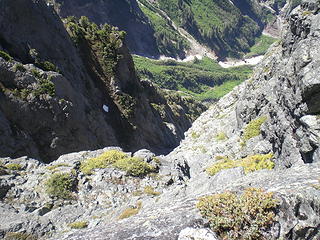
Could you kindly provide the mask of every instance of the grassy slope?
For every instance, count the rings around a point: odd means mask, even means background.
[[[155,32],[154,36],[157,42],[159,52],[163,55],[176,58],[176,57],[180,57],[180,58],[184,57],[184,52],[189,49],[189,42],[176,31],[170,23],[165,17],[161,15],[161,12],[147,1],[145,0],[140,0],[140,7],[143,12],[148,18]]]
[[[248,51],[251,44],[253,44],[254,39],[259,33],[260,29],[257,23],[244,14],[242,14],[240,10],[228,1],[220,0],[158,0],[159,7],[166,12],[177,25],[181,26],[187,30],[199,41],[209,46],[216,51],[221,56],[240,56],[242,52]],[[251,8],[249,4],[247,8]]]
[[[278,39],[264,35],[259,36],[261,37],[256,38],[255,43],[250,49],[250,52],[244,56],[249,57],[251,57],[265,54],[272,43],[273,44]]]
[[[201,101],[218,99],[230,91],[234,87],[249,77],[252,71],[252,67],[247,66],[225,69],[219,66],[219,64],[208,58],[203,58],[205,59],[186,63],[181,63],[173,61],[158,61],[145,58],[144,57],[134,56],[135,65],[138,73],[142,79],[148,79],[160,86],[162,88],[180,91],[184,95],[191,95],[196,99]]]

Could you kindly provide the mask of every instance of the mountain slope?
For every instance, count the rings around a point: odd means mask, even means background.
[[[98,24],[107,23],[117,26],[128,33],[127,43],[131,52],[139,55],[157,58],[161,55],[182,59],[194,52],[204,50],[204,54],[221,57],[241,57],[254,43],[254,39],[260,35],[267,24],[275,20],[280,8],[284,7],[284,1],[259,1],[255,0],[241,1],[206,1],[163,0],[155,1],[143,0],[127,2],[123,0],[119,1],[110,0],[106,1],[78,1],[48,0],[48,2],[52,2],[62,18],[72,15],[78,17],[85,15]],[[198,47],[202,45],[201,49]]]
[[[282,40],[271,48],[263,60],[257,67],[253,76],[224,97],[196,120],[179,147],[166,156],[158,156],[145,149],[132,153],[124,153],[118,148],[106,148],[95,151],[84,151],[61,156],[49,165],[27,157],[17,158],[2,158],[0,165],[0,211],[0,237],[28,237],[37,236],[54,239],[94,239],[135,240],[139,239],[182,240],[203,239],[207,240],[238,239],[244,236],[249,239],[319,240],[320,236],[320,164],[319,151],[320,147],[319,116],[319,77],[320,49],[318,45],[320,36],[320,6],[317,0],[307,0],[290,14]]]
[[[55,12],[42,1],[19,0],[14,2],[5,0],[1,0],[0,24],[1,65],[0,77],[1,89],[0,95],[1,125],[1,156],[20,156],[27,155],[47,161],[52,160],[64,153],[89,149],[97,149],[107,145],[121,145],[126,149],[135,149],[143,147],[154,148],[155,151],[164,151],[176,146],[186,130],[191,124],[191,119],[202,111],[203,107],[191,109],[187,107],[195,104],[192,100],[179,98],[174,94],[156,89],[148,82],[142,82],[137,78],[131,56],[122,41],[125,34],[107,25],[101,28],[82,17],[79,22],[71,18],[66,21],[68,32]]]

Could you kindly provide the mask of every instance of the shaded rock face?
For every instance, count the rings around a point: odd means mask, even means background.
[[[95,49],[87,42],[80,46],[75,46],[59,17],[50,6],[43,1],[33,1],[19,0],[14,2],[4,0],[0,2],[1,9],[0,16],[0,48],[10,54],[15,60],[9,61],[0,57],[0,117],[1,133],[0,140],[2,147],[0,151],[0,156],[21,156],[26,155],[46,161],[51,161],[64,153],[89,149],[98,149],[104,146],[113,145],[118,145],[131,150],[146,147],[161,152],[177,146],[185,131],[191,124],[191,119],[185,116],[189,112],[188,101],[179,98],[182,105],[176,105],[173,100],[170,105],[170,93],[161,92],[147,82],[141,83],[136,76],[132,59],[127,49],[124,45],[117,50],[117,54],[123,56],[117,60],[112,77],[106,77],[104,70],[99,69],[100,64],[97,54],[92,54]],[[119,104],[119,98],[118,94],[125,94],[136,103],[131,116],[125,116],[124,109]],[[43,62],[49,61],[60,70],[45,71],[35,66],[34,55]],[[151,103],[163,104],[163,118],[158,111],[152,108]],[[108,107],[108,111],[103,110],[104,105]],[[197,110],[204,110],[201,106]]]
[[[85,0],[80,1],[76,0],[67,1],[61,0],[56,0],[55,3],[56,9],[61,17],[76,16],[76,17],[87,16],[92,21],[98,24],[103,24],[107,23],[111,25],[119,27],[119,29],[127,32],[126,42],[131,52],[137,54],[156,58],[159,57],[159,53],[154,36],[154,31],[148,22],[148,20],[144,15],[137,4],[136,0],[130,1],[120,0],[111,0],[105,1],[95,0],[91,1]]]

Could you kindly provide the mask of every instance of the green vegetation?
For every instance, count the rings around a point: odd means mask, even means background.
[[[120,151],[116,150],[111,150],[102,154],[97,157],[88,159],[81,163],[80,170],[85,174],[92,174],[93,169],[105,168],[110,167],[114,167],[126,172],[127,175],[138,177],[143,176],[155,170],[151,165],[143,161],[142,159],[134,157],[129,157],[124,153]]]
[[[142,202],[140,201],[138,201],[136,206],[135,207],[131,207],[127,208],[122,212],[118,218],[121,219],[127,218],[135,215],[139,213],[139,212],[142,207]]]
[[[259,32],[260,28],[258,25],[249,15],[259,18],[258,11],[253,3],[249,1],[243,3],[249,14],[244,15],[235,5],[228,1],[196,0],[191,1],[175,0],[159,0],[158,3],[159,7],[166,12],[176,25],[181,26],[185,29],[199,41],[209,46],[216,51],[222,56],[237,57],[241,56],[241,52],[248,51],[249,47],[253,44],[253,40]]]
[[[238,196],[234,193],[226,192],[201,198],[197,204],[197,207],[204,218],[208,219],[211,229],[219,235],[223,239],[229,239],[233,240],[244,239],[250,239],[261,240],[266,239],[262,231],[269,231],[275,220],[275,211],[280,202],[273,197],[273,193],[267,193],[260,189],[250,188],[245,190],[242,195]]]
[[[13,170],[18,171],[22,170],[22,168],[21,164],[13,163],[9,163],[11,164],[6,164],[5,167],[10,170]]]
[[[267,118],[266,116],[262,116],[249,122],[247,126],[245,127],[243,135],[243,139],[244,143],[250,139],[254,137],[259,136],[261,133],[261,129],[260,129],[262,124],[267,120]]]
[[[90,47],[89,51],[94,52],[104,72],[108,77],[112,77],[114,73],[117,63],[121,56],[118,52],[118,50],[122,45],[122,43],[125,37],[125,31],[118,31],[117,28],[111,26],[107,24],[102,25],[104,26],[99,26],[94,23],[90,22],[88,18],[83,15],[79,20],[74,17],[68,17],[65,21],[66,27],[69,33],[71,38],[74,42],[79,48],[83,48]]]
[[[50,77],[46,78],[36,69],[31,69],[30,71],[32,75],[36,78],[37,82],[36,87],[32,86],[29,88],[25,88],[19,89],[17,88],[12,90],[12,92],[15,96],[20,98],[23,99],[27,99],[27,98],[31,93],[34,97],[38,97],[42,95],[48,95],[52,97],[56,96],[55,95],[55,86]]]
[[[191,137],[194,139],[196,139],[200,137],[200,134],[193,131],[191,133]]]
[[[142,79],[148,79],[155,83],[162,88],[179,91],[183,95],[187,95],[201,101],[211,100],[220,98],[233,89],[233,87],[239,84],[250,76],[252,72],[252,66],[246,66],[224,69],[218,63],[208,58],[204,58],[201,60],[197,60],[190,62],[160,61],[150,59],[138,56],[134,56],[134,60],[137,71],[139,75]]]
[[[114,167],[126,172],[127,174],[128,175],[137,177],[144,176],[149,173],[155,170],[151,165],[143,161],[142,159],[134,157],[129,157],[131,158],[124,158],[119,160],[113,164]]]
[[[98,156],[94,158],[91,158],[86,160],[81,163],[80,170],[85,174],[90,175],[94,169],[100,169],[109,167],[116,162],[121,159],[127,158],[127,155],[124,153],[120,151],[116,150],[110,150],[106,152],[105,152]]]
[[[249,53],[244,56],[247,57],[252,57],[260,55],[264,55],[272,44],[278,39],[264,35],[261,35],[261,36],[255,39],[255,44],[252,46],[251,47]]]
[[[152,196],[157,196],[161,194],[160,192],[155,191],[153,187],[151,186],[146,186],[144,189],[144,193]]]
[[[74,182],[73,178],[70,174],[66,173],[55,173],[50,175],[49,179],[46,181],[45,185],[47,194],[51,197],[62,199],[71,199],[72,197],[72,193]]]
[[[63,163],[59,163],[61,164],[58,164],[50,166],[47,167],[48,170],[53,171],[59,168],[60,167],[69,167],[70,165]]]
[[[36,240],[37,238],[31,234],[19,232],[8,232],[5,236],[4,240]]]
[[[52,63],[48,61],[36,61],[35,65],[45,71],[51,71],[61,73],[61,71]]]
[[[226,134],[224,132],[220,132],[215,136],[217,137],[215,137],[217,141],[223,141],[227,139],[228,138]]]
[[[1,51],[0,49],[0,58],[1,56],[4,60],[8,61],[12,61],[13,59],[9,54],[4,51]]]
[[[15,73],[16,71],[25,72],[26,70],[27,69],[23,66],[24,65],[19,63],[15,65],[14,68]]]
[[[73,229],[80,229],[87,228],[88,226],[88,222],[86,221],[77,221],[79,222],[75,222],[68,224],[69,227]]]
[[[210,167],[206,169],[206,171],[209,175],[213,176],[219,172],[224,169],[228,169],[238,167],[243,167],[245,172],[246,173],[247,173],[263,169],[269,169],[269,170],[273,169],[275,165],[273,161],[270,159],[272,159],[274,154],[271,153],[267,154],[260,154],[249,156],[245,158],[237,160],[232,160],[227,157],[220,157],[218,162],[217,162]]]
[[[144,3],[140,5],[142,11],[148,18],[155,32],[154,36],[156,40],[158,48],[160,54],[167,56],[174,57],[174,58],[183,55],[184,51],[189,50],[189,42],[177,32],[171,24],[166,18],[161,11],[152,4],[147,1],[140,1]]]

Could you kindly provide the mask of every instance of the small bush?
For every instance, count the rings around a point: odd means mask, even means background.
[[[70,165],[63,163],[59,163],[61,164],[58,164],[50,166],[47,167],[48,170],[53,171],[57,169],[57,168],[64,167],[70,167]]]
[[[122,219],[130,217],[135,215],[139,213],[139,212],[142,207],[142,202],[140,201],[138,201],[136,206],[134,207],[130,207],[126,209],[120,214],[119,219]]]
[[[102,168],[106,168],[118,161],[118,160],[126,158],[127,156],[126,154],[120,151],[116,150],[110,150],[102,154],[97,157],[88,159],[82,162],[80,168],[81,172],[88,175],[92,174],[92,170]]]
[[[201,135],[193,131],[191,134],[191,137],[194,139],[201,137],[199,136]]]
[[[22,170],[22,166],[19,164],[13,163],[9,163],[11,164],[6,164],[5,167],[10,170],[14,170],[18,171]]]
[[[79,222],[75,222],[68,224],[69,227],[73,229],[80,229],[87,228],[88,226],[88,222],[86,221],[77,221]]]
[[[235,193],[227,192],[204,197],[199,200],[197,207],[204,218],[208,219],[211,229],[219,235],[223,239],[251,239],[259,240],[265,239],[262,233],[264,231],[268,231],[275,220],[275,210],[279,203],[276,199],[273,198],[273,193],[267,193],[260,189],[249,188],[251,189],[246,189],[242,195],[238,196]]]
[[[244,142],[245,142],[252,138],[260,135],[261,133],[261,129],[260,131],[261,125],[268,119],[266,118],[268,117],[264,116],[253,120],[249,122],[247,126],[245,127],[243,137]]]
[[[260,154],[249,156],[245,158],[237,160],[232,160],[227,157],[225,157],[221,160],[214,164],[210,167],[206,169],[207,173],[212,176],[224,169],[228,169],[238,167],[243,167],[246,174],[247,173],[252,172],[257,170],[266,169],[273,169],[275,165],[273,161],[270,160],[272,159],[274,154],[270,153],[268,154]]]
[[[26,70],[26,68],[21,64],[19,63],[14,66],[14,71],[17,72],[15,71],[25,72]]]
[[[55,197],[61,199],[71,199],[72,197],[73,182],[74,182],[71,175],[67,173],[55,173],[50,176],[50,177],[45,184],[46,188],[46,191],[51,197]]]
[[[34,96],[39,96],[43,94],[47,94],[54,98],[55,94],[55,87],[53,83],[49,80],[45,79],[39,79],[39,80],[37,88],[32,92],[36,95]]]
[[[40,79],[41,77],[41,73],[36,69],[34,68],[30,70],[31,73],[35,78]]]
[[[9,54],[5,52],[0,50],[0,57],[1,57],[7,61],[12,61],[13,59]]]
[[[17,232],[8,232],[5,236],[4,240],[35,240],[38,239],[34,236],[30,234]]]
[[[150,186],[146,186],[144,189],[144,193],[149,195],[156,196],[160,195],[161,193],[154,190],[154,188]]]
[[[154,167],[147,163],[142,160],[142,159],[134,157],[129,157],[131,158],[124,158],[119,160],[112,165],[117,168],[126,172],[128,176],[129,175],[138,177],[140,176],[144,176],[150,172],[154,171],[155,170]]]
[[[60,73],[60,70],[52,63],[48,61],[36,61],[36,66],[40,68],[45,71],[51,71]]]
[[[215,138],[216,138],[217,141],[223,141],[227,139],[227,135],[223,132],[221,132],[217,134]]]

